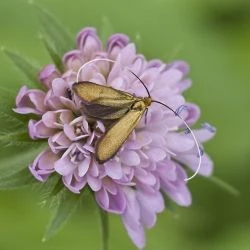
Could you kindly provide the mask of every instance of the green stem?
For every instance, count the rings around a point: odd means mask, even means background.
[[[228,183],[224,181],[217,177],[213,176],[209,177],[208,176],[208,180],[212,181],[214,183],[218,186],[227,191],[232,195],[237,197],[238,196],[240,195],[240,192],[234,187]]]
[[[108,250],[108,244],[109,232],[108,217],[108,213],[104,211],[100,208],[99,210],[101,223],[102,242],[103,246],[102,249],[104,250]]]

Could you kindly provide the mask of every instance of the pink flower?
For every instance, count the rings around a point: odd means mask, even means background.
[[[198,106],[192,103],[187,103],[182,93],[191,86],[191,82],[187,77],[189,66],[181,60],[166,64],[159,60],[148,61],[141,55],[136,53],[136,48],[126,35],[120,34],[113,35],[108,39],[107,48],[103,48],[102,44],[94,28],[84,28],[77,36],[76,49],[65,54],[63,60],[65,71],[61,75],[54,65],[47,65],[40,73],[40,81],[47,91],[32,90],[22,87],[17,95],[15,112],[22,114],[36,114],[38,119],[29,121],[29,134],[32,139],[48,139],[48,148],[38,156],[29,167],[32,174],[40,181],[46,181],[53,172],[60,175],[65,186],[74,193],[80,193],[87,186],[92,190],[97,203],[103,210],[120,215],[123,223],[129,235],[138,248],[142,249],[145,244],[144,228],[152,228],[156,222],[157,214],[164,210],[163,192],[180,206],[189,206],[191,202],[191,195],[185,180],[187,176],[184,165],[195,171],[198,163],[197,150],[195,143],[191,135],[182,131],[185,127],[181,119],[163,106],[154,103],[150,106],[147,116],[147,123],[142,119],[118,152],[113,158],[100,165],[95,159],[95,148],[96,144],[107,128],[107,124],[99,120],[94,120],[85,114],[82,104],[78,98],[72,91],[72,87],[81,66],[93,59],[102,58],[114,60],[114,64],[107,61],[94,61],[79,72],[79,81],[88,81],[122,90],[137,96],[146,96],[145,90],[138,80],[128,70],[132,70],[147,86],[153,99],[164,102],[174,110],[179,110],[183,119],[190,125],[196,124],[201,111]],[[200,144],[212,138],[216,130],[206,122],[201,128],[193,131]],[[204,153],[199,174],[207,176],[212,174],[213,164],[208,155]]]

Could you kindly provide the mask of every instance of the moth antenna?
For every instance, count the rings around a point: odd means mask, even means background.
[[[146,108],[145,115],[145,126],[147,123],[147,118],[148,112],[148,108]]]
[[[149,91],[145,84],[134,72],[129,69],[126,69],[135,76],[142,84],[146,90],[149,98],[151,98],[150,92]]]
[[[166,107],[174,113],[177,117],[181,119],[184,124],[189,132],[192,136],[194,141],[197,148],[198,155],[199,159],[199,162],[196,170],[194,174],[193,175],[189,177],[184,179],[186,182],[191,180],[192,179],[199,173],[201,166],[202,156],[203,152],[201,152],[201,147],[200,147],[195,135],[194,134],[192,130],[187,123],[179,114],[181,111],[185,109],[185,107],[181,107],[185,105],[183,105],[178,108],[177,111],[175,111],[167,105],[159,101],[153,100],[151,101],[157,103]]]
[[[79,77],[80,73],[84,67],[85,67],[90,64],[94,62],[103,61],[114,63],[116,62],[116,61],[106,58],[98,58],[91,60],[82,65],[79,69],[77,73],[76,79],[76,83],[80,82],[79,81]]]

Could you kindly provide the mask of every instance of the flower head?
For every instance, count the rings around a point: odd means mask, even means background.
[[[192,125],[197,122],[200,114],[199,108],[194,104],[186,102],[183,93],[192,84],[187,77],[189,66],[184,61],[177,61],[167,64],[159,60],[146,60],[143,55],[137,54],[135,46],[125,34],[117,34],[110,36],[105,49],[94,28],[84,28],[77,36],[76,41],[77,45],[76,49],[65,54],[63,58],[64,72],[60,72],[54,65],[48,65],[39,73],[42,90],[30,89],[22,87],[17,95],[15,112],[22,114],[35,114],[37,118],[29,121],[28,128],[31,139],[48,139],[48,148],[37,156],[33,163],[28,167],[37,180],[45,182],[53,172],[60,175],[63,183],[71,192],[80,193],[88,186],[92,191],[98,205],[104,210],[111,213],[119,214],[129,235],[138,248],[143,248],[145,244],[144,228],[152,228],[156,221],[156,214],[162,212],[165,207],[163,196],[163,192],[181,206],[189,206],[191,202],[191,196],[185,180],[187,176],[184,165],[195,171],[199,160],[195,143],[190,133],[185,134],[183,121],[166,107],[153,103],[150,107],[147,114],[147,123],[142,119],[114,157],[102,164],[97,162],[95,156],[95,148],[100,137],[104,135],[110,125],[103,121],[89,117],[84,112],[82,101],[71,90],[78,74],[80,81],[87,81],[125,91],[139,97],[146,96],[145,90],[139,81],[127,70],[129,69],[145,83],[153,99],[165,103],[175,111],[184,104],[186,108],[178,111],[187,124]],[[205,123],[202,128],[193,131],[200,144],[212,138],[215,132],[214,128]],[[213,165],[208,155],[204,152],[199,174],[207,176],[212,174]],[[79,71],[82,66],[88,62],[97,58],[112,59],[114,63],[102,60],[94,61]]]

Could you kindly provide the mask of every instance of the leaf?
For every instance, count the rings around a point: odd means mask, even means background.
[[[107,16],[103,16],[102,21],[102,23],[100,35],[101,41],[103,41],[103,43],[105,43],[110,35],[114,33],[114,30],[112,25],[110,21]]]
[[[49,48],[54,48],[55,50],[55,54],[59,56],[61,58],[65,52],[66,52],[74,47],[73,45],[74,45],[70,35],[69,34],[63,26],[63,25],[58,22],[52,15],[38,5],[34,3],[33,4],[34,6],[38,12],[38,16],[42,26],[44,32],[44,36],[49,45]]]
[[[108,213],[103,210],[100,207],[99,209],[101,224],[102,241],[103,245],[102,249],[104,250],[108,250],[108,244],[109,232],[108,217]]]
[[[47,38],[46,40],[46,37],[41,36],[42,41],[43,41],[46,48],[50,56],[54,63],[57,67],[59,70],[59,71],[63,72],[63,65],[61,57],[58,53],[54,47],[48,40]]]
[[[31,140],[28,135],[27,130],[28,129],[21,129],[23,130],[19,130],[10,132],[11,131],[0,132],[0,146],[1,144],[4,146],[27,146],[34,147],[36,144],[37,146],[37,141]]]
[[[26,124],[28,117],[19,115],[19,114],[14,113],[12,109],[15,105],[15,102],[16,92],[0,87],[0,118],[1,122],[0,127],[0,133],[3,133],[5,128],[5,131],[10,130],[15,130],[23,128],[24,130],[27,126]]]
[[[39,190],[41,194],[41,204],[42,206],[46,206],[52,208],[56,207],[56,204],[58,204],[58,195],[65,187],[62,181],[61,176],[56,173],[53,173],[44,184],[40,186]]]
[[[33,87],[35,84],[33,83],[36,83],[36,86],[39,86],[37,78],[37,75],[39,71],[39,67],[33,63],[23,57],[17,53],[10,50],[6,48],[2,48],[3,51],[15,65],[19,70],[21,70],[32,83]]]
[[[237,197],[238,196],[240,195],[240,192],[234,187],[228,183],[224,181],[217,177],[213,176],[206,178],[207,179],[214,183],[215,184],[219,187],[226,191],[230,194]]]
[[[42,241],[46,241],[58,232],[65,223],[70,219],[71,215],[75,212],[79,205],[82,197],[82,194],[75,194],[65,189],[63,189],[60,193],[60,195],[57,207],[54,214],[53,215]]]
[[[24,169],[7,176],[1,177],[0,178],[0,190],[7,190],[16,189],[30,185],[31,185],[37,182],[37,180],[31,174],[27,167]]]
[[[0,101],[1,103],[5,101],[7,101],[5,102],[9,104],[9,105],[13,103],[15,101],[12,101],[16,95],[16,92],[1,86],[0,89]],[[3,108],[2,105],[1,108]]]
[[[45,147],[47,147],[47,143],[43,143],[37,142],[36,146],[30,149],[20,153],[13,152],[13,154],[9,157],[1,158],[1,162],[0,167],[1,178],[7,176],[9,176],[23,169],[28,167],[28,166],[40,152],[44,150]]]
[[[8,123],[12,125],[12,129],[15,128],[19,127],[20,128],[21,126],[25,126],[25,123],[21,120],[16,117],[14,113],[13,114],[5,112],[1,110],[0,111],[0,120],[6,122],[4,123]],[[27,131],[26,132],[27,134]]]

